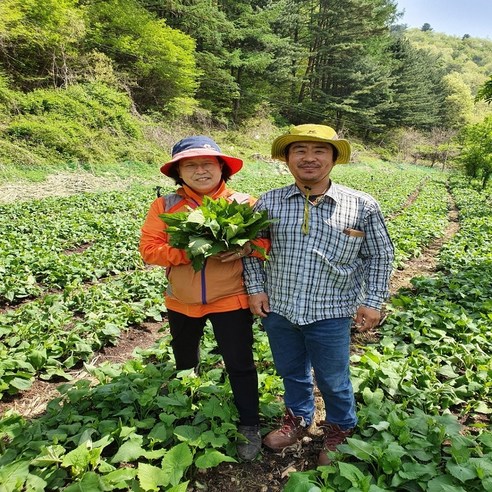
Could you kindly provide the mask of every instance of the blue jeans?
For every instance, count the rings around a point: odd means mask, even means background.
[[[277,373],[282,377],[285,391],[284,397],[285,405],[292,410],[295,416],[302,416],[309,425],[313,418],[315,408],[313,391],[314,387],[312,368],[316,379],[316,384],[322,395],[325,405],[326,421],[332,424],[337,424],[343,429],[353,428],[357,423],[354,394],[350,378],[350,334],[351,318],[328,319],[301,326],[291,323],[288,319],[271,312],[262,322],[267,333]]]

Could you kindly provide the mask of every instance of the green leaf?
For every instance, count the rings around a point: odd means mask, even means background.
[[[160,423],[155,424],[149,434],[149,438],[152,439],[163,442],[167,441],[172,435],[173,431],[170,426],[163,422],[158,422]]]
[[[145,463],[139,463],[138,466],[137,476],[139,480],[141,488],[146,491],[157,491],[161,489],[161,487],[166,487],[169,483],[169,478],[167,473],[162,469],[158,467]]]
[[[487,414],[491,414],[492,412],[492,407],[483,401],[481,401],[476,405],[475,410],[477,413]]]
[[[476,471],[475,471],[474,467],[455,463],[451,461],[447,461],[446,468],[449,472],[449,473],[462,482],[467,482],[465,481],[471,480],[477,477]]]
[[[283,490],[285,492],[321,492],[321,489],[315,483],[316,477],[314,476],[316,472],[310,471],[305,472],[295,472],[290,475],[288,481],[285,486]]]
[[[78,482],[71,485],[64,489],[65,492],[96,492],[108,490],[105,487],[100,475],[99,475],[91,471],[84,474]]]
[[[338,449],[342,452],[353,455],[362,461],[370,461],[374,458],[375,452],[374,445],[370,442],[365,441],[360,439],[352,438],[348,438],[346,444],[339,445]]]
[[[204,469],[216,467],[218,465],[223,462],[228,462],[237,463],[237,460],[222,453],[216,450],[206,449],[203,455],[202,455],[195,460],[195,464],[197,468]]]
[[[91,462],[91,451],[84,442],[79,446],[65,455],[62,461],[62,466],[71,468],[74,475],[80,474],[85,471]]]
[[[215,397],[213,397],[203,405],[202,410],[205,416],[211,418],[215,418],[220,420],[227,421],[227,413],[219,399]]]
[[[43,367],[47,359],[46,349],[41,349],[43,350],[34,350],[28,355],[28,359],[29,361],[36,370],[38,370]]]
[[[173,214],[161,214],[160,217],[168,227],[164,230],[168,235],[170,244],[174,247],[184,249],[191,260],[195,271],[199,271],[204,265],[206,258],[221,252],[229,250],[243,245],[247,242],[256,238],[259,231],[265,228],[273,221],[268,219],[267,211],[255,212],[249,204],[239,204],[235,201],[228,203],[224,197],[215,200],[205,195],[202,205],[189,212],[180,212]]]
[[[177,426],[174,430],[174,434],[179,440],[187,442],[191,445],[194,446],[198,445],[203,429],[198,426],[183,425],[181,426]]]
[[[110,461],[111,463],[130,462],[138,460],[140,457],[144,456],[146,451],[141,445],[143,439],[135,439],[124,442],[120,447],[117,452]]]
[[[447,377],[448,378],[452,379],[458,377],[458,374],[456,373],[451,365],[446,365],[442,367],[437,371],[437,372],[442,375]]]
[[[32,386],[34,379],[33,377],[28,377],[30,378],[25,379],[18,377],[13,377],[9,382],[10,386],[11,386],[19,390],[26,390],[30,388]]]
[[[442,475],[444,476],[439,476],[427,482],[427,492],[466,492],[466,490],[456,484],[452,477],[448,475]]]
[[[124,467],[126,468],[120,468],[105,474],[103,478],[104,482],[116,486],[113,488],[118,488],[123,489],[127,488],[130,481],[135,478],[137,474],[137,470],[134,468]]]
[[[167,492],[187,492],[189,483],[189,481],[186,481],[179,484],[168,489],[167,488]]]
[[[29,471],[29,464],[30,460],[28,459],[26,460],[16,461],[2,466],[0,469],[0,483],[6,490],[20,490],[19,485],[23,484],[27,478]]]
[[[162,461],[162,468],[166,475],[170,484],[177,485],[187,470],[193,464],[193,455],[189,447],[186,443],[180,443],[169,450],[165,455]]]
[[[340,471],[340,475],[350,481],[353,487],[356,487],[357,489],[366,490],[369,486],[371,480],[371,476],[366,476],[355,466],[349,463],[339,462],[338,465]]]
[[[42,450],[41,454],[32,460],[31,464],[34,466],[38,466],[42,467],[63,462],[61,457],[65,454],[65,448],[60,445],[54,445],[52,446],[48,446]]]
[[[408,463],[404,463],[401,470],[398,473],[399,476],[407,480],[420,480],[424,479],[427,480],[435,476],[439,473],[434,464]]]

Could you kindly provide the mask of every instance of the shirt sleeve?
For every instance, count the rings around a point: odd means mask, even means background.
[[[258,248],[260,248],[260,250],[253,249],[251,256],[264,260],[270,249],[271,241],[266,237],[260,237],[260,234],[262,234],[261,230],[257,238],[251,241],[252,244]],[[249,204],[255,211],[258,210],[258,206],[256,204],[258,200],[254,197],[249,196]],[[265,253],[263,255],[262,249]]]
[[[149,264],[167,267],[191,263],[184,250],[172,247],[168,242],[168,236],[165,232],[166,225],[158,215],[164,213],[164,200],[161,196],[153,202],[149,210],[141,231],[139,250],[144,261]]]
[[[384,301],[389,297],[389,283],[393,265],[394,255],[394,248],[385,224],[384,218],[379,206],[376,202],[373,208],[368,215],[364,228],[366,235],[364,244],[361,251],[361,255],[365,262],[365,271],[366,297],[362,304],[368,307],[380,310]]]
[[[265,257],[255,250],[249,257],[243,258],[243,276],[246,290],[249,296],[251,295],[264,292],[265,275],[264,268],[264,263]],[[265,249],[266,253],[269,252],[271,243],[270,241],[268,227],[267,229],[260,231],[257,238],[253,242],[255,245]],[[257,201],[256,201],[253,207],[255,211],[265,210],[261,198]]]

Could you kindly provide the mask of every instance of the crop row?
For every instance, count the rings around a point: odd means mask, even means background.
[[[150,189],[139,189],[134,192],[91,194],[13,206],[4,222],[10,223],[7,237],[17,237],[16,250],[11,250],[6,254],[22,266],[20,272],[13,267],[5,277],[5,289],[9,285],[22,286],[25,279],[35,276],[37,280],[30,285],[43,292],[52,291],[0,315],[0,350],[3,361],[0,365],[0,393],[14,394],[29,387],[36,376],[47,380],[53,376],[68,377],[66,371],[90,357],[92,353],[107,344],[115,344],[120,333],[163,309],[161,292],[165,289],[166,281],[162,269],[146,270],[138,254],[138,233],[148,202],[154,197]],[[406,208],[389,223],[394,239],[398,258],[407,258],[416,253],[432,238],[441,234],[446,220],[447,196],[442,179],[426,179],[415,202]],[[406,182],[421,187],[422,175],[409,173],[408,179],[396,178],[390,174],[392,184]],[[398,186],[393,203],[404,204],[414,189]],[[360,169],[350,172],[345,171],[345,180],[353,186],[365,176]],[[91,246],[81,251],[67,254],[66,249],[79,246],[89,239]],[[108,277],[92,285],[83,282],[94,281],[99,277]],[[33,221],[34,211],[43,219]],[[69,238],[69,229],[74,228],[74,238]],[[413,219],[414,214],[423,220]]]
[[[141,267],[142,263],[136,247],[142,222],[152,191],[147,188],[131,191],[94,194],[87,193],[67,198],[55,198],[11,205],[0,206],[0,272],[2,279],[0,286],[0,302],[11,302],[38,295],[51,289],[62,289],[67,285],[95,281],[104,277]]]
[[[10,310],[0,315],[0,396],[4,393],[13,394],[30,387],[36,375],[47,380],[55,376],[70,379],[67,370],[81,365],[81,362],[89,360],[96,351],[108,345],[116,345],[121,332],[136,326],[149,319],[161,321],[164,308],[162,300],[162,286],[165,280],[164,271],[160,269],[135,271],[88,287],[78,286],[65,289],[63,293],[46,295],[32,302],[24,304],[15,310]]]
[[[143,187],[121,192],[114,192],[93,194],[87,193],[65,198],[55,198],[0,206],[0,273],[2,280],[0,284],[0,304],[15,304],[27,298],[33,298],[53,289],[62,289],[69,285],[97,281],[102,278],[139,268],[143,266],[137,250],[139,230],[149,205],[155,194],[150,187]],[[404,168],[393,172],[381,171],[381,175],[374,179],[375,171],[370,168],[341,168],[338,173],[341,182],[373,193],[380,201],[385,214],[389,215],[402,208],[409,195],[419,187],[423,179],[422,171]],[[255,188],[259,183],[257,173],[245,177],[235,183],[238,189],[256,195]],[[271,187],[293,181],[290,177],[274,174],[268,166],[265,181]]]

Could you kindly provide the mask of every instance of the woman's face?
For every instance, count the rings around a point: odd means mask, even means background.
[[[178,172],[180,177],[186,185],[193,189],[197,194],[204,195],[210,194],[218,188],[222,178],[222,166],[217,157],[209,156],[195,157],[181,159],[178,165]]]

